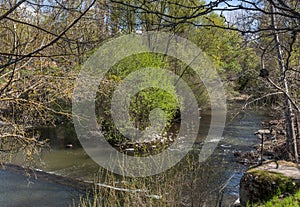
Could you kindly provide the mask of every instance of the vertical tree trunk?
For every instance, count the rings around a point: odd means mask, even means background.
[[[300,132],[299,117],[299,113],[300,112],[296,113],[295,118],[294,122],[295,120],[295,124],[296,132],[297,132],[296,135],[296,139],[299,140],[300,138]]]
[[[275,42],[275,46],[277,54],[278,62],[281,74],[281,81],[284,92],[285,90],[284,99],[284,113],[285,117],[286,137],[286,143],[287,149],[290,155],[297,162],[298,162],[298,158],[297,143],[294,124],[293,119],[293,111],[291,102],[288,97],[289,91],[288,82],[285,75],[286,71],[284,60],[282,52],[282,48],[280,43],[278,34],[276,30],[276,19],[273,5],[271,5],[271,25],[273,29],[273,33]]]

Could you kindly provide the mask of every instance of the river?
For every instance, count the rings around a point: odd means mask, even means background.
[[[180,194],[183,198],[178,198],[179,206],[200,206],[215,206],[218,200],[221,200],[222,206],[228,206],[234,202],[238,197],[239,189],[239,182],[243,173],[248,168],[236,162],[233,152],[238,151],[242,151],[253,150],[253,145],[258,143],[258,140],[253,133],[260,128],[261,121],[266,120],[268,115],[259,111],[249,111],[240,113],[235,119],[231,120],[229,116],[223,135],[223,138],[212,155],[206,162],[199,164],[196,160],[209,127],[210,119],[210,115],[202,115],[198,139],[195,143],[192,151],[178,164],[173,167],[173,171],[181,172],[185,176],[173,177],[175,173],[166,172],[164,173],[172,179],[176,179],[181,187]],[[51,142],[51,148],[41,152],[41,158],[36,167],[45,171],[64,176],[86,180],[93,180],[96,174],[99,170],[99,166],[91,159],[79,145],[73,130],[59,127],[55,128],[40,129],[41,136],[45,138],[50,138]],[[34,202],[39,199],[53,207],[66,206],[66,203],[59,204],[56,200],[64,200],[60,198],[67,196],[71,189],[63,190],[61,194],[56,192],[55,188],[64,188],[41,182],[35,186],[39,190],[34,190],[32,186],[28,188],[34,191],[34,198],[24,191],[13,189],[26,189],[24,178],[16,177],[16,178],[4,174],[6,182],[2,184],[1,188],[6,189],[3,195],[9,195],[10,191],[14,196],[0,196],[1,203],[10,202],[14,200],[19,203],[23,200],[25,202]],[[17,157],[14,162],[21,165],[20,158]],[[170,189],[163,189],[160,193],[168,192]],[[72,144],[72,148],[66,148],[67,144]],[[5,172],[0,171],[0,179],[4,179],[1,173]],[[15,203],[7,206],[19,206]],[[74,199],[77,196],[71,193]],[[109,185],[111,183],[103,183]],[[9,188],[4,187],[9,185]]]

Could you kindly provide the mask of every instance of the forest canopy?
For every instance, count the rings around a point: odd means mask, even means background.
[[[295,136],[293,125],[293,113],[299,113],[300,47],[300,4],[298,0],[235,0],[214,0],[210,1],[186,0],[84,0],[2,0],[0,4],[0,109],[0,152],[5,160],[9,153],[25,149],[27,158],[37,152],[36,147],[44,145],[44,141],[27,129],[42,125],[56,125],[70,122],[72,93],[75,79],[83,63],[106,41],[124,34],[139,33],[150,31],[165,31],[189,39],[205,52],[219,72],[229,98],[243,94],[248,94],[252,100],[259,100],[281,106],[284,111],[286,121],[288,148],[292,155],[297,157],[293,144]],[[157,55],[141,54],[120,62],[106,77],[103,87],[99,88],[100,103],[106,103],[101,98],[109,98],[114,87],[123,79],[126,74],[145,66],[163,66],[192,83],[193,90],[197,92],[198,104],[204,108],[208,106],[209,100],[202,82],[194,78],[192,70],[186,70],[187,66],[177,60]],[[155,105],[155,97],[166,95],[163,91],[154,91],[154,95],[151,91],[145,91],[138,96]],[[177,116],[173,101],[160,103],[167,110],[171,120]],[[132,115],[150,110],[144,105],[132,104]],[[147,125],[147,118],[134,116],[136,123],[143,120],[142,128]],[[107,131],[113,131],[108,127]]]

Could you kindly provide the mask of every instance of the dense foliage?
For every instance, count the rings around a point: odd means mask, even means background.
[[[166,31],[186,38],[192,41],[204,51],[216,67],[223,81],[229,98],[245,93],[264,102],[281,103],[282,94],[288,95],[294,105],[298,104],[299,96],[299,29],[299,3],[295,0],[290,0],[283,6],[281,1],[238,1],[240,5],[225,1],[227,6],[220,6],[218,0],[207,4],[203,1],[143,1],[137,0],[115,1],[80,1],[76,0],[68,1],[36,0],[30,1],[12,1],[6,0],[0,2],[0,110],[1,130],[1,143],[21,143],[15,149],[28,147],[33,139],[27,129],[30,126],[60,124],[70,120],[71,98],[75,77],[84,61],[106,41],[123,34],[132,33],[141,33],[145,31]],[[173,72],[187,81],[197,97],[200,108],[209,107],[209,98],[201,80],[197,79],[192,69],[174,58],[155,54],[140,54],[123,60],[112,68],[99,87],[97,98],[98,122],[107,132],[109,141],[119,142],[123,139],[115,134],[109,110],[110,102],[114,89],[132,72],[148,67],[163,67]],[[130,107],[130,114],[135,127],[145,129],[149,124],[149,112],[158,107],[163,109],[167,115],[169,125],[178,114],[178,104],[174,97],[162,90],[153,87],[142,91],[133,97]],[[267,70],[271,81],[259,78],[261,68]],[[282,59],[277,61],[277,46],[281,44]],[[287,70],[283,72],[278,69],[281,60]],[[283,80],[287,80],[289,91],[283,85]],[[279,37],[279,43],[274,42],[274,35]],[[237,11],[235,16],[229,14],[230,10]],[[3,151],[10,151],[5,146]]]

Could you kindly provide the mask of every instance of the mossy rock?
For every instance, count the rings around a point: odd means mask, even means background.
[[[277,169],[276,164],[268,162],[269,163],[265,163],[261,166],[253,168],[247,171],[242,178],[240,184],[240,197],[241,205],[245,207],[248,202],[248,204],[266,201],[277,195],[285,193],[295,193],[300,187],[300,172],[298,168],[295,164],[286,162],[280,162]]]

